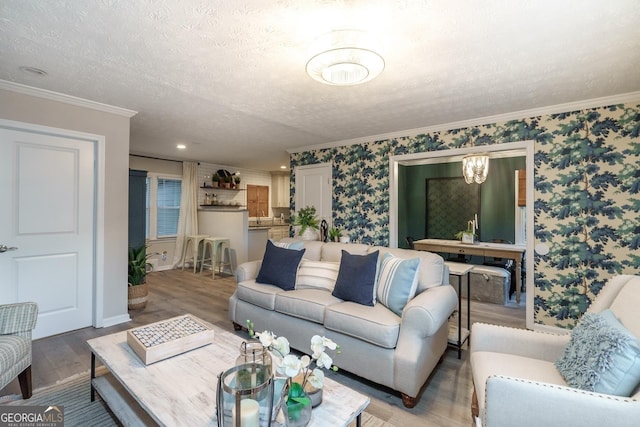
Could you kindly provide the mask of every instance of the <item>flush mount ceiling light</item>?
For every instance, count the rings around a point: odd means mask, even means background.
[[[360,84],[372,80],[382,72],[385,66],[384,59],[375,51],[379,48],[376,42],[368,33],[358,30],[336,30],[322,36],[316,40],[313,50],[313,55],[306,65],[306,71],[314,80],[331,85],[344,86]]]
[[[25,66],[21,66],[20,65],[19,70],[25,73],[41,77],[47,76],[48,74],[47,72],[41,69],[34,67]]]
[[[463,175],[467,184],[475,183],[480,184],[486,180],[488,174],[489,164],[489,156],[485,153],[480,153],[478,154],[472,154],[465,156],[462,160]]]

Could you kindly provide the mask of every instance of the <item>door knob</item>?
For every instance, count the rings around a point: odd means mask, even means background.
[[[15,247],[9,247],[5,245],[0,245],[0,253],[2,253],[8,251],[16,250],[19,248]]]

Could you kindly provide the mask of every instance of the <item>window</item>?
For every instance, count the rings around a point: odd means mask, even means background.
[[[150,173],[147,178],[146,195],[146,237],[151,240],[156,239],[176,236],[180,210],[181,190],[181,181],[180,177],[161,175]]]

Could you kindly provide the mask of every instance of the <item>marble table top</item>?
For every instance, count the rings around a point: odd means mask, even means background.
[[[160,425],[181,426],[216,426],[216,387],[218,375],[233,366],[238,355],[242,338],[212,325],[215,332],[213,343],[146,366],[128,345],[125,331],[93,339],[86,341],[96,357],[124,387],[143,409]],[[313,409],[312,418],[309,426],[348,426],[370,403],[370,398],[328,378],[325,379],[322,404]]]

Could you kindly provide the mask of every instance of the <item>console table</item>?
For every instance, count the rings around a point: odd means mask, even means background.
[[[420,250],[433,252],[457,254],[486,256],[491,257],[512,259],[515,261],[516,271],[515,279],[516,283],[516,300],[518,304],[520,303],[521,291],[521,273],[523,254],[526,249],[525,245],[480,242],[473,244],[466,244],[456,240],[430,239],[422,239],[414,241],[415,249]]]
[[[450,274],[458,277],[458,309],[457,342],[455,334],[449,334],[449,345],[457,347],[459,360],[461,357],[461,351],[464,343],[468,338],[470,341],[470,319],[471,315],[470,306],[470,272],[475,267],[471,264],[468,264],[452,262],[445,262],[445,264],[449,269]],[[467,282],[467,325],[466,329],[462,329],[462,278],[466,275]]]

